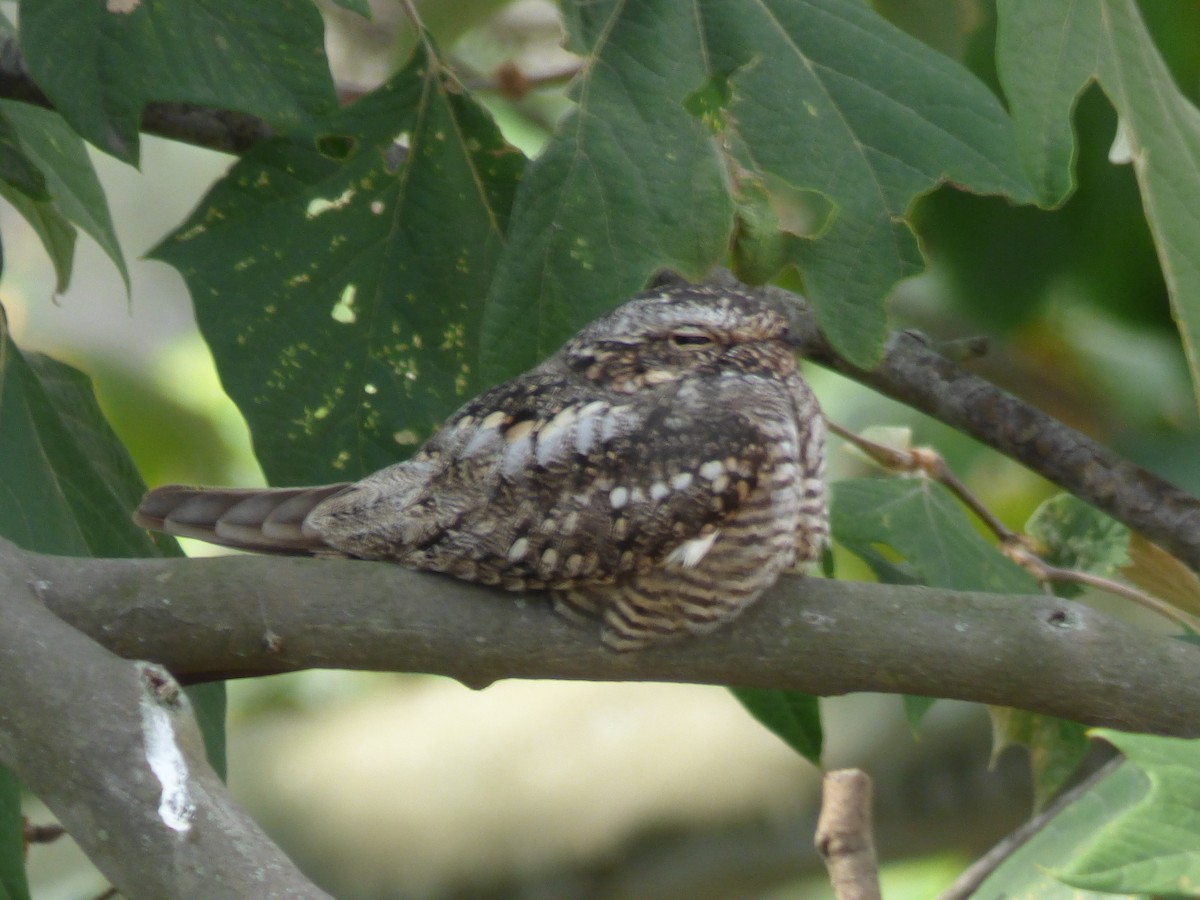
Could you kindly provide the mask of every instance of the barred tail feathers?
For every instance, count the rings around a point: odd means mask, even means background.
[[[255,552],[300,555],[312,554],[330,549],[321,536],[304,526],[305,518],[320,503],[345,489],[349,484],[335,484],[317,487],[260,489],[210,489],[171,485],[159,487],[147,493],[133,516],[135,523],[146,528],[233,548]]]

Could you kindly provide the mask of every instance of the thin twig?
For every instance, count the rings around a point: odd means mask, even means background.
[[[581,71],[582,63],[578,61],[573,61],[556,68],[533,74],[524,73],[516,63],[507,62],[498,67],[489,78],[472,78],[466,83],[469,89],[475,91],[493,91],[510,100],[519,100],[535,89],[548,86],[555,86],[567,83]]]
[[[1117,581],[1080,570],[1057,567],[1046,562],[1026,546],[1008,545],[1002,548],[1004,554],[1035,576],[1040,582],[1065,583],[1076,584],[1094,588],[1132,601],[1155,613],[1172,621],[1191,633],[1200,633],[1200,620],[1145,592]]]
[[[936,351],[923,336],[909,331],[892,333],[881,362],[867,370],[846,359],[828,342],[805,298],[769,285],[761,291],[788,316],[790,328],[801,355],[932,417],[996,449],[1162,546],[1195,571],[1200,571],[1200,500],[957,364]]]
[[[66,834],[65,828],[58,824],[36,825],[25,821],[24,830],[24,840],[27,845],[53,843]]]
[[[1001,552],[1028,571],[1042,584],[1061,583],[1084,585],[1127,599],[1171,621],[1192,633],[1200,633],[1200,620],[1143,591],[1119,581],[1079,570],[1054,566],[1040,557],[1027,537],[1011,530],[955,475],[941,455],[932,449],[923,447],[901,449],[882,444],[854,433],[825,418],[830,431],[853,445],[887,470],[905,473],[919,473],[943,485],[974,513],[999,540]]]
[[[856,768],[828,772],[823,779],[822,802],[814,843],[824,860],[837,900],[880,900],[880,890],[872,824],[872,781],[866,773]]]
[[[904,473],[921,473],[944,485],[965,505],[1003,542],[1019,539],[1019,535],[1007,527],[954,474],[940,454],[929,448],[900,449],[876,442],[855,433],[825,418],[831,432],[856,447],[870,458],[886,469]]]
[[[963,872],[950,887],[939,896],[937,900],[969,900],[985,880],[1032,838],[1040,832],[1067,807],[1091,790],[1102,780],[1112,774],[1125,760],[1119,756],[1110,760],[1078,784],[1058,796],[1048,807],[1011,833],[1007,835]]]
[[[424,40],[427,40],[427,33],[420,15],[412,0],[400,0],[401,6],[409,19],[418,35]]]

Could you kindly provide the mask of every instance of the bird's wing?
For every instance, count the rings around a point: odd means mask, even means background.
[[[407,564],[514,587],[542,587],[570,580],[606,580],[654,566],[694,566],[702,559],[719,527],[748,503],[778,450],[745,411],[731,406],[709,411],[701,419],[684,408],[638,404],[617,399],[581,400],[538,418],[501,410],[451,423],[429,447],[425,476],[418,487],[395,489],[400,472],[373,477],[365,490],[378,496],[404,495],[404,511],[391,514],[390,557]],[[353,490],[330,501],[337,506],[355,503]]]

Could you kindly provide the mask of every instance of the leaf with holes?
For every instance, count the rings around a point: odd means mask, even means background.
[[[783,262],[797,263],[819,321],[835,346],[862,367],[878,360],[887,328],[885,297],[898,280],[919,270],[918,244],[904,219],[915,197],[947,179],[973,192],[1004,194],[1026,203],[1033,195],[1019,164],[1011,123],[996,97],[963,67],[899,31],[858,0],[643,0],[637,4],[607,1],[563,4],[572,48],[588,57],[574,93],[579,109],[561,123],[543,155],[533,165],[516,203],[510,243],[500,266],[484,333],[489,376],[507,376],[536,362],[574,329],[643,286],[655,270],[666,266],[697,277],[724,259],[734,232],[733,184],[740,186],[735,261],[749,277],[765,278]],[[535,328],[537,343],[529,355],[511,355],[506,341]]]
[[[504,142],[492,122],[433,57],[419,50],[411,64],[387,83],[325,121],[318,130],[257,144],[209,193],[187,221],[151,254],[175,266],[185,277],[224,386],[248,420],[259,459],[273,484],[350,480],[394,462],[411,452],[441,419],[481,388],[478,369],[479,322],[524,157]]]

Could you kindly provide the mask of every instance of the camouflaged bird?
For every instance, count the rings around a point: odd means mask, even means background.
[[[212,490],[167,486],[147,493],[134,519],[145,527],[257,552],[345,556],[396,563],[514,590],[548,590],[562,613],[599,617],[606,646],[629,651],[675,635],[707,632],[737,616],[788,568],[818,558],[829,532],[823,468],[825,426],[815,397],[799,373],[784,318],[754,295],[727,288],[684,285],[644,293],[589,325],[541,365],[462,406],[413,457],[351,484],[262,490]]]

